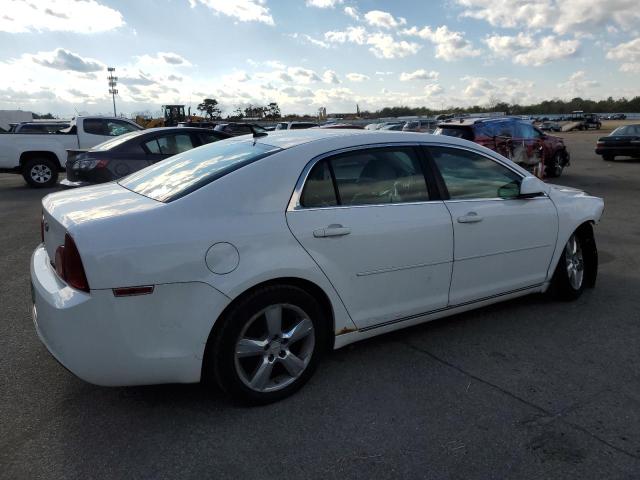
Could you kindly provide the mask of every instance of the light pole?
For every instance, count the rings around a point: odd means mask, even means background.
[[[116,115],[115,95],[118,94],[118,90],[116,89],[118,77],[114,76],[112,72],[115,72],[115,67],[108,67],[107,69],[109,73],[108,77],[109,89],[109,93],[112,94],[113,106],[114,118]]]

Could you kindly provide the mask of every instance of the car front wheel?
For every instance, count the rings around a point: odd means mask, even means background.
[[[553,294],[559,299],[564,300],[573,300],[579,298],[585,287],[585,257],[583,251],[582,239],[575,231],[567,241],[561,257],[554,273],[551,286]]]
[[[265,404],[280,400],[292,394],[304,385],[312,375],[316,367],[323,343],[322,312],[318,302],[308,293],[299,287],[282,285],[261,288],[242,300],[221,319],[222,324],[210,347],[213,351],[208,356],[209,367],[221,388],[236,400],[251,404]]]
[[[564,156],[561,151],[557,151],[554,155],[551,161],[547,164],[546,169],[546,176],[552,178],[561,176],[565,164],[564,161]]]

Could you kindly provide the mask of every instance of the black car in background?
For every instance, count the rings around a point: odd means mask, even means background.
[[[210,129],[183,127],[171,127],[142,130],[128,133],[102,143],[86,151],[70,151],[66,166],[66,179],[60,183],[66,187],[76,187],[116,180],[171,156],[213,142],[231,137],[228,133],[214,131]]]
[[[628,156],[636,158],[640,158],[640,124],[633,124],[619,127],[610,133],[608,136],[599,138],[596,145],[596,154],[601,155],[604,161],[613,161],[616,156]]]

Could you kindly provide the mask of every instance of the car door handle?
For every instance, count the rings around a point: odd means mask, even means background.
[[[457,218],[458,223],[475,223],[483,221],[483,217],[478,215],[476,212],[470,212],[466,214],[468,215],[461,216]]]
[[[351,233],[351,229],[341,226],[343,225],[333,224],[327,227],[322,229],[318,229],[313,231],[313,236],[317,238],[334,237],[344,236]]]

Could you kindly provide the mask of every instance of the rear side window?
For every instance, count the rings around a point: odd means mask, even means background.
[[[491,159],[476,153],[461,149],[442,147],[429,147],[429,151],[442,176],[448,191],[450,199],[480,199],[503,198],[515,198],[519,193],[519,186],[522,178],[513,171]]]
[[[319,162],[314,166],[309,175],[306,182],[301,199],[301,205],[307,208],[313,208],[337,206],[337,199],[331,174],[328,162],[323,160]]]
[[[122,179],[119,184],[130,190],[158,201],[170,202],[201,188],[219,178],[253,162],[275,153],[282,149],[273,146],[254,142],[252,138],[247,140],[217,142],[181,153],[153,165]]]
[[[210,133],[197,133],[198,137],[202,145],[207,144],[215,142],[221,139],[220,137]]]
[[[346,206],[384,204],[425,201],[429,199],[425,178],[419,161],[415,156],[413,149],[404,147],[372,149],[361,150],[345,153],[320,162],[312,170],[307,180],[301,200],[302,207],[324,207],[338,204]],[[331,173],[335,179],[336,194]]]
[[[104,122],[106,126],[104,135],[113,136],[118,136],[127,133],[135,131],[139,131],[141,129],[128,122],[117,120],[106,120]]]
[[[100,135],[105,135],[105,128],[104,121],[100,119],[83,119],[83,128],[85,132],[89,134]]]
[[[173,155],[187,151],[194,148],[191,138],[189,134],[174,134],[172,135],[168,135],[162,136],[145,143],[145,147],[149,150],[149,152],[154,154]]]

